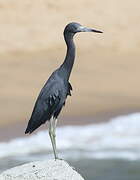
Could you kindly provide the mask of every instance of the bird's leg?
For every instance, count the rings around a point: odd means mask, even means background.
[[[55,150],[56,148],[56,131],[57,119],[53,118],[52,121],[52,128],[53,134],[52,132],[53,138],[53,139]]]
[[[49,133],[52,145],[55,158],[55,160],[58,159],[57,153],[56,150],[56,146],[55,135],[56,137],[55,132],[55,127],[56,127],[55,123],[55,119],[53,117],[50,119],[49,132]]]
[[[53,132],[54,135],[54,139],[55,147],[56,149],[56,129],[57,123],[57,119],[54,119],[53,124],[54,129],[53,127],[54,133]]]

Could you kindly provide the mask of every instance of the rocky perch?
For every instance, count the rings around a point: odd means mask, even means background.
[[[46,161],[41,161],[33,162],[19,166],[13,168],[5,171],[1,174],[0,175],[0,180],[84,180],[81,176],[81,175],[76,172],[72,167],[70,167],[68,163],[62,160],[56,160],[58,161],[53,160],[50,160]]]

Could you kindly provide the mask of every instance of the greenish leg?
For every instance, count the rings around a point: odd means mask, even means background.
[[[58,159],[57,153],[56,150],[56,142],[55,138],[56,136],[55,132],[57,120],[53,118],[51,118],[50,121],[49,129],[49,133],[52,145],[53,149],[53,153],[54,153],[55,160]]]
[[[54,130],[53,128],[54,132],[54,137],[55,149],[56,147],[56,131],[57,119],[54,119],[53,123],[54,121]]]

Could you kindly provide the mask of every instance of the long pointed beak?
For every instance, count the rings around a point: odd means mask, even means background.
[[[93,29],[90,29],[91,32],[100,33],[104,33],[102,31]]]
[[[81,26],[79,29],[79,32],[91,32],[100,33],[104,33],[102,31],[93,29],[91,28],[89,28]]]

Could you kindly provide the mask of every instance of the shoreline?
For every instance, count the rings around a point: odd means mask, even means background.
[[[115,117],[123,115],[125,115],[138,112],[140,111],[137,109],[132,109],[128,110],[128,109],[126,110],[119,111],[105,112],[101,112],[96,114],[96,115],[89,117],[82,116],[84,117],[76,116],[68,116],[62,117],[60,116],[58,120],[58,126],[62,126],[73,125],[78,126],[76,125],[81,125],[94,124],[106,122],[110,120]],[[27,125],[27,121],[19,121],[6,125],[6,124],[0,127],[0,142],[3,142],[8,141],[15,138],[22,137],[26,137],[28,136],[24,134],[25,129]],[[46,125],[43,125],[37,129],[34,133],[37,133],[38,131],[47,129],[47,125],[48,123],[44,124]]]

